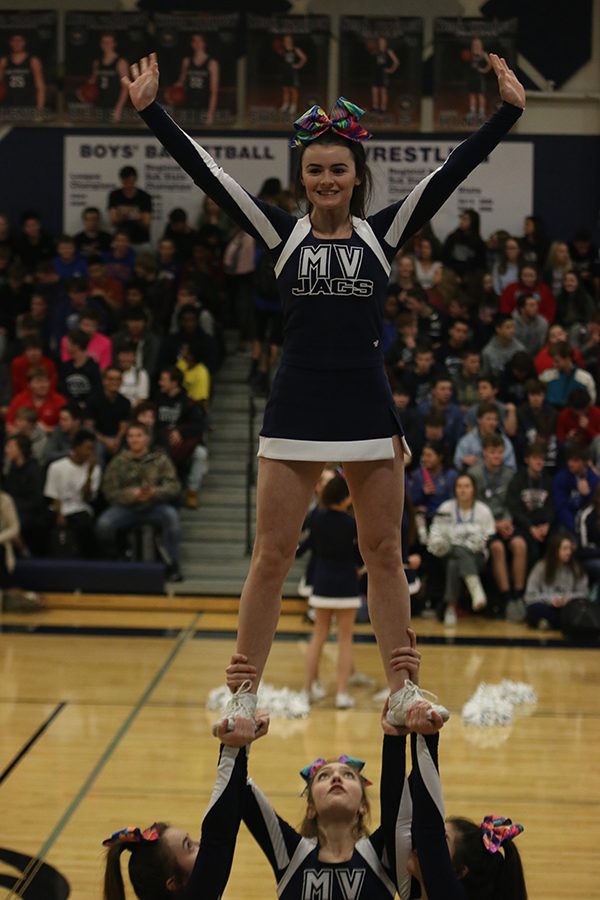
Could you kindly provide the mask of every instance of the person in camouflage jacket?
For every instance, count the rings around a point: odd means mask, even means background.
[[[115,541],[118,532],[147,523],[160,528],[168,562],[168,576],[171,581],[181,580],[178,559],[180,535],[180,523],[178,511],[173,504],[179,497],[181,486],[171,459],[161,449],[150,449],[150,433],[144,424],[135,422],[129,425],[126,432],[127,447],[118,453],[110,462],[105,471],[102,489],[109,506],[101,515],[96,524],[96,535],[110,556],[116,556]]]

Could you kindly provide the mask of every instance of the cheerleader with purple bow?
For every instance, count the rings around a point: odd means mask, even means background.
[[[293,561],[304,517],[317,479],[326,462],[343,463],[357,523],[359,549],[369,574],[369,608],[391,694],[388,715],[391,724],[402,725],[415,695],[407,671],[396,671],[390,666],[391,650],[401,645],[410,619],[409,591],[404,571],[400,540],[404,492],[404,456],[409,452],[385,372],[382,345],[383,310],[392,261],[401,246],[436,213],[449,196],[479,163],[485,159],[518,119],[525,104],[525,91],[504,60],[490,54],[503,103],[486,124],[452,151],[445,163],[421,181],[406,198],[367,216],[370,176],[364,143],[371,135],[359,124],[363,111],[341,96],[330,114],[315,105],[294,123],[295,135],[291,143],[298,155],[296,189],[305,213],[300,219],[248,193],[218,166],[206,150],[185,133],[156,102],[160,75],[155,53],[131,67],[131,77],[124,80],[135,108],[169,153],[208,196],[270,253],[281,297],[284,336],[281,361],[266,408],[259,444],[256,533],[252,559],[240,602],[237,648],[257,669],[250,691],[231,699],[224,714],[253,716],[257,691],[279,618],[282,585]],[[449,715],[443,707],[431,705],[444,719]]]

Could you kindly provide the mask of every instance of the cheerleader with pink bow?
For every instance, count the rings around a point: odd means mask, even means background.
[[[343,463],[357,524],[359,550],[369,573],[369,608],[391,694],[388,716],[392,725],[402,725],[416,694],[406,671],[395,671],[390,664],[392,648],[401,646],[410,618],[409,594],[399,540],[404,498],[404,460],[409,451],[385,372],[382,348],[383,310],[392,261],[403,244],[437,212],[444,202],[473,169],[488,156],[521,115],[525,102],[525,90],[502,58],[489,54],[503,103],[486,124],[452,151],[445,163],[421,181],[408,196],[372,214],[367,214],[371,178],[364,145],[370,134],[359,124],[363,111],[341,96],[330,114],[315,105],[294,123],[295,134],[291,142],[297,153],[296,192],[304,214],[300,219],[250,194],[220,168],[204,148],[185,133],[156,101],[160,76],[156,53],[131,66],[131,77],[123,79],[135,108],[169,153],[205,193],[264,247],[272,260],[281,298],[284,335],[281,362],[273,384],[260,435],[255,542],[250,567],[240,600],[237,650],[251,661],[257,671],[249,691],[231,697],[224,714],[254,716],[257,688],[270,650],[279,617],[282,586],[295,555],[301,528],[316,482],[326,462]],[[449,717],[444,707],[429,703],[429,710]]]

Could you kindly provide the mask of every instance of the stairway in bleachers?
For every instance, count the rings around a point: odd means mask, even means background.
[[[249,558],[246,554],[246,471],[249,441],[248,409],[249,405],[249,391],[246,381],[249,364],[248,355],[230,353],[216,377],[211,414],[213,429],[208,441],[210,470],[202,485],[199,510],[182,510],[182,538],[180,560],[184,581],[168,587],[174,594],[238,597],[248,570]],[[303,562],[296,562],[284,587],[284,596],[296,596],[298,580],[303,569]],[[255,434],[252,443],[255,455],[265,400],[256,400]],[[253,485],[251,519],[253,535],[255,490]]]

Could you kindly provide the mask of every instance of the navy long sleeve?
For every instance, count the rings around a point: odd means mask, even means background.
[[[445,163],[420,182],[407,197],[364,219],[353,216],[351,238],[326,240],[314,236],[309,215],[298,220],[280,209],[250,195],[213,160],[211,156],[173,121],[156,101],[140,114],[163,145],[202,190],[214,199],[224,211],[271,253],[281,301],[284,326],[283,363],[317,369],[352,369],[383,366],[382,342],[383,311],[392,260],[398,249],[434,214],[475,167],[487,157],[521,114],[521,109],[504,103],[480,129],[455,148]]]
[[[413,804],[412,828],[414,845],[417,852],[425,889],[428,900],[466,900],[465,891],[453,868],[445,835],[445,821],[444,804],[439,774],[437,750],[438,752],[439,735],[427,736],[411,734],[412,769],[409,781]]]
[[[239,826],[241,821],[247,775],[247,748],[233,748],[222,746],[220,754],[216,781],[202,825],[200,845],[194,868],[183,892],[183,900],[219,900],[225,889],[231,869]]]

